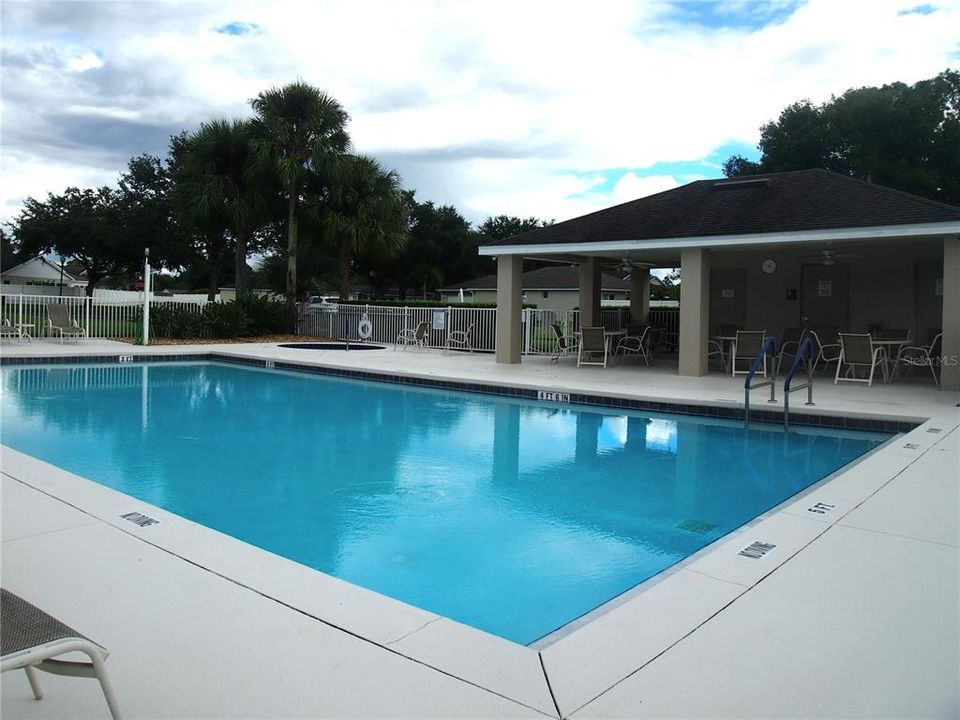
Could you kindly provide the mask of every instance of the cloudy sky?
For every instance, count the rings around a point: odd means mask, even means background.
[[[960,65],[960,0],[917,2],[893,0],[776,0],[704,2],[653,0],[373,1],[127,2],[2,2],[2,152],[0,221],[15,216],[25,196],[43,197],[71,186],[112,185],[130,157],[143,152],[165,156],[169,136],[211,118],[249,116],[249,100],[264,89],[300,78],[335,96],[349,112],[354,147],[396,169],[420,199],[453,204],[472,222],[500,213],[560,220],[705,177],[719,177],[721,162],[734,152],[756,158],[759,125],[776,117],[785,105],[806,97],[818,103],[851,87],[916,81]]]

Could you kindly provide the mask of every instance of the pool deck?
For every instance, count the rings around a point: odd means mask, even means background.
[[[318,573],[6,448],[2,457],[0,570],[3,584],[109,648],[108,669],[128,718],[257,717],[497,718],[502,717],[846,717],[960,717],[960,413],[958,393],[939,392],[921,369],[911,381],[871,387],[817,382],[815,412],[922,422],[838,475],[808,490],[624,597],[589,622],[535,647],[522,647]],[[575,361],[526,358],[520,365],[497,365],[491,355],[405,351],[301,351],[257,344],[139,347],[94,340],[65,345],[40,340],[0,347],[4,357],[213,353],[441,379],[729,407],[743,400],[742,377],[681,378],[669,367],[575,368]],[[45,699],[34,702],[23,672],[3,674],[0,713],[4,718],[103,717],[105,706],[96,682],[44,675]],[[136,510],[161,521],[142,528],[119,517]],[[776,546],[756,560],[738,553],[756,541]],[[807,412],[799,393],[792,399],[798,413]],[[764,407],[762,390],[754,393],[754,406]]]

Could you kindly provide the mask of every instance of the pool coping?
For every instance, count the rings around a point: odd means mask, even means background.
[[[23,454],[4,448],[3,472],[10,477],[69,504],[119,530],[338,629],[553,717],[571,714],[654,659],[732,603],[825,532],[949,433],[950,422],[925,420],[918,424],[899,418],[912,427],[903,436],[833,477],[822,481],[710,545],[686,561],[643,584],[643,590],[613,599],[605,612],[543,647],[521,646],[320,573]],[[536,399],[536,386],[502,386],[306,365],[274,361],[271,367],[455,390],[485,392],[480,388],[501,387],[506,391],[494,394]],[[271,360],[210,352],[136,356],[134,362],[220,361],[270,368]],[[2,365],[117,363],[117,354],[60,358],[0,358]],[[673,403],[635,406],[611,403],[608,394],[569,394],[576,397],[611,408],[675,412]],[[775,548],[755,559],[740,552],[757,541]],[[134,512],[161,521],[141,527],[121,516]],[[934,424],[941,425],[941,433],[926,432]],[[870,422],[891,422],[890,418],[873,418]],[[698,407],[688,402],[679,407]]]
[[[265,359],[260,357],[211,351],[206,353],[116,355],[26,356],[14,357],[0,356],[0,365],[83,364],[133,364],[160,362],[212,361],[294,372],[327,375],[345,378],[500,396],[547,402],[558,402],[544,399],[541,393],[556,393],[563,397],[562,404],[596,406],[614,409],[688,415],[735,420],[744,420],[744,411],[740,406],[727,401],[671,402],[640,396],[627,397],[610,393],[589,393],[571,392],[563,388],[536,386],[524,383],[479,383],[429,377],[406,372],[390,374],[371,370],[351,369],[312,363]],[[927,418],[815,410],[794,406],[790,416],[792,425],[890,433],[909,432]],[[762,424],[783,424],[783,409],[760,409],[753,407],[750,416],[751,422]]]

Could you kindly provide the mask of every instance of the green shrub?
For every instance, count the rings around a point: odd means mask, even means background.
[[[198,307],[160,303],[153,303],[150,309],[150,335],[159,338],[184,339],[203,337],[203,325],[201,312]]]
[[[236,301],[236,305],[240,308],[247,320],[249,333],[253,336],[284,334],[291,334],[295,332],[297,316],[296,309],[284,301],[272,299],[251,293],[241,295]]]
[[[250,329],[251,324],[240,305],[233,300],[226,303],[207,303],[204,307],[202,313],[202,326],[209,336],[213,338],[224,338],[247,337],[253,335]]]

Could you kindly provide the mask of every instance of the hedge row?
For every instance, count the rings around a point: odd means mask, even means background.
[[[252,337],[270,335],[293,334],[296,328],[297,311],[283,301],[277,301],[251,294],[225,303],[208,303],[201,308],[182,305],[151,305],[150,331],[152,337],[176,339]]]

